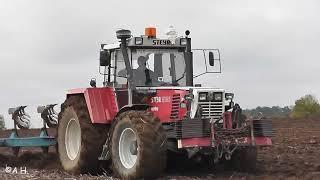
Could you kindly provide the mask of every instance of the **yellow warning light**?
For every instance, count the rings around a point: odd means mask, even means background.
[[[149,27],[145,28],[145,36],[148,36],[150,38],[156,38],[156,28],[152,27]]]

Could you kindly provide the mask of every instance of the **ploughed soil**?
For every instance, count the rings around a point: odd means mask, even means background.
[[[258,151],[258,156],[257,171],[250,173],[245,173],[225,170],[221,169],[214,171],[209,171],[194,165],[182,163],[180,167],[171,167],[161,179],[293,179],[320,179],[320,120],[315,120],[311,119],[305,120],[279,119],[273,119],[273,125],[275,132],[272,147],[260,147]],[[63,171],[60,166],[58,158],[54,147],[50,147],[49,154],[43,154],[41,148],[25,148],[21,149],[19,156],[15,157],[9,148],[0,147],[0,179],[114,179],[109,173],[102,174],[98,176],[88,175],[73,176]],[[27,130],[19,131],[20,136],[24,136],[39,135],[39,130],[35,129],[33,130]],[[10,131],[0,131],[0,138],[9,137]],[[55,129],[50,129],[49,134],[55,137]],[[27,174],[24,174],[26,169]]]

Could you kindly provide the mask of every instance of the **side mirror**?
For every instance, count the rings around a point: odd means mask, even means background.
[[[94,88],[96,88],[96,79],[94,78],[93,77],[90,81],[90,86]]]
[[[111,55],[110,51],[106,50],[100,50],[100,59],[99,57],[100,61],[100,66],[109,66],[111,59]]]
[[[209,52],[209,62],[210,66],[214,66],[214,53],[213,52]]]

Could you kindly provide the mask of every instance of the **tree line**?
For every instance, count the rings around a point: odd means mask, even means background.
[[[5,125],[4,116],[0,114],[0,130],[3,129],[5,129]]]
[[[243,110],[243,113],[248,117],[259,117],[264,116],[262,117],[279,118],[292,118],[296,119],[315,118],[320,118],[320,105],[318,101],[315,96],[308,94],[304,96],[295,101],[295,104],[292,106],[279,107],[279,106],[266,107],[266,106],[262,107],[258,106],[257,108],[251,109],[247,109]]]
[[[253,109],[247,109],[243,110],[243,113],[248,117],[254,117],[254,118],[259,117],[263,117],[280,118],[289,118],[292,111],[292,108],[288,106],[283,107],[277,106],[268,107],[264,106],[263,107],[259,106]]]

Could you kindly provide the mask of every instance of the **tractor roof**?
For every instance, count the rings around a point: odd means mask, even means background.
[[[151,38],[146,36],[142,36],[138,37],[133,37],[127,40],[127,45],[128,47],[143,48],[162,48],[166,49],[177,48],[182,48],[182,49],[186,48],[186,38],[182,37],[175,38],[174,40],[164,39],[155,38]],[[115,49],[119,49],[120,47],[120,42],[115,42],[117,43],[109,44],[105,44],[103,45],[103,49],[110,50]]]
[[[127,35],[132,37],[128,39],[127,40],[127,45],[128,47],[137,48],[148,48],[153,49],[153,48],[157,49],[161,48],[162,49],[186,49],[187,39],[183,37],[178,37],[177,38],[176,33],[172,26],[170,30],[165,34],[168,35],[168,39],[162,39],[156,38],[156,28],[152,27],[147,27],[149,28],[145,28],[145,35],[143,35],[136,37],[131,36],[131,32],[128,30],[119,30],[119,32],[124,31],[120,33],[130,33]],[[119,49],[120,47],[120,42],[116,42],[118,43],[108,44],[102,44],[101,47],[106,50]]]

